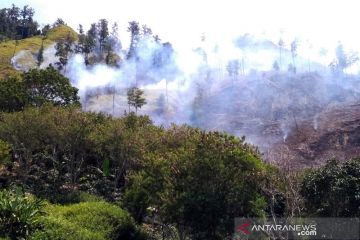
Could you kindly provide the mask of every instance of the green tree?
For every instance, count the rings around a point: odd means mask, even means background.
[[[19,111],[23,110],[25,106],[28,102],[28,97],[24,83],[24,82],[16,78],[7,78],[0,81],[0,111],[3,112],[12,112]]]
[[[104,44],[103,49],[105,52],[105,62],[108,66],[109,65],[114,62],[114,52],[112,43],[109,41]]]
[[[53,104],[59,106],[75,105],[79,105],[79,98],[77,94],[78,90],[77,88],[71,86],[70,81],[56,70],[50,66],[45,69],[33,69],[23,74],[23,79],[25,86],[26,92],[28,96],[30,104],[34,106],[39,106],[43,105],[47,103]]]
[[[63,70],[66,65],[68,60],[67,56],[67,52],[65,50],[65,45],[64,40],[61,40],[57,42],[55,46],[56,51],[55,56],[57,56],[59,59],[59,61],[55,63],[57,66],[58,70]]]
[[[138,221],[142,219],[141,215],[146,215],[146,210],[150,207],[155,208],[159,218],[164,222],[173,224],[177,227],[180,239],[223,239],[230,236],[233,230],[233,218],[241,216],[264,216],[265,200],[261,195],[261,185],[264,168],[255,150],[240,139],[216,132],[207,133],[184,126],[180,128],[175,127],[169,130],[165,135],[155,154],[147,155],[142,169],[130,177],[130,185],[125,193],[124,201],[130,212],[132,212]]]
[[[140,30],[139,23],[135,21],[131,21],[130,23],[129,21],[128,31],[131,35],[130,46],[127,56],[127,59],[129,59],[133,57],[136,57],[136,51],[140,38]]]
[[[148,148],[148,144],[154,146],[159,139],[156,138],[159,132],[151,123],[150,119],[146,116],[135,116],[132,112],[123,119],[115,119],[111,121],[107,121],[105,124],[99,125],[96,128],[91,134],[91,138],[93,142],[93,148],[104,160],[103,164],[109,164],[110,172],[115,175],[115,187],[121,187],[125,185],[125,181],[127,178],[127,173],[139,168],[142,164],[143,157]],[[104,162],[109,161],[109,163]]]
[[[44,37],[46,37],[51,28],[52,27],[48,24],[47,24],[42,28],[41,33]]]
[[[104,46],[108,37],[109,37],[108,22],[106,19],[100,19],[97,26],[98,30],[98,37],[100,48],[100,52],[102,52],[104,48]]]
[[[79,29],[78,27],[79,35],[79,39],[76,45],[75,46],[75,53],[83,53],[84,51],[85,40],[86,36],[84,32],[83,26],[80,23],[79,25]]]
[[[135,113],[137,113],[137,109],[142,107],[142,106],[146,104],[146,99],[143,97],[144,91],[136,87],[131,87],[127,92],[127,97],[129,108],[129,113],[130,111],[130,106],[134,107],[135,109]]]
[[[118,26],[115,22],[112,27],[112,31],[110,35],[107,38],[103,48],[105,53],[105,61],[107,65],[116,65],[117,61],[117,56],[115,53],[115,52],[120,50],[122,46],[121,47],[121,43],[118,37]]]
[[[57,27],[62,25],[66,25],[65,21],[61,18],[57,18],[57,20],[53,23],[53,27]]]
[[[97,31],[96,24],[91,24],[91,26],[86,35],[84,39],[84,41],[83,52],[85,61],[85,65],[89,65],[90,63],[89,59],[89,55],[93,52],[96,46],[96,41]]]
[[[35,12],[33,8],[32,8],[27,5],[25,5],[21,11],[20,14],[22,18],[21,19],[22,26],[21,27],[21,37],[24,38],[25,38],[34,34],[36,31],[38,27],[37,23],[33,21],[33,16]]]
[[[82,173],[84,168],[92,161],[94,156],[93,145],[91,146],[90,135],[98,124],[103,124],[106,119],[101,114],[97,114],[80,112],[78,108],[71,107],[65,108],[61,108],[47,105],[37,108],[28,108],[22,112],[2,115],[2,121],[0,125],[0,138],[12,145],[12,150],[20,167],[22,174],[26,176],[28,172],[28,167],[35,165],[40,168],[37,172],[39,177],[45,172],[47,181],[51,181],[52,185],[50,188],[60,187],[65,183],[77,183],[79,177]],[[44,188],[42,180],[40,179],[31,184],[41,185],[36,189],[32,190],[39,193]],[[96,167],[100,167],[102,164],[92,164]],[[49,170],[53,171],[51,175],[47,174]]]
[[[55,63],[57,65],[59,70],[64,70],[64,72],[66,72],[66,68],[70,55],[73,51],[73,48],[74,40],[71,36],[69,32],[67,36],[65,39],[62,39],[56,43],[55,47],[56,51],[55,56],[59,57],[59,61]]]
[[[39,68],[42,63],[43,63],[44,59],[43,52],[44,54],[44,43],[43,45],[44,41],[44,39],[43,37],[42,43],[37,55],[37,64]]]
[[[6,8],[0,9],[0,40],[11,39],[21,39],[40,34],[38,30],[38,23],[33,20],[34,13],[34,9],[26,5],[21,9],[13,4],[10,8]]]
[[[30,198],[25,196],[25,194],[18,190],[14,191],[2,190],[0,193],[0,237],[8,237],[11,239],[25,239],[35,230],[40,227],[39,223],[39,219],[42,214],[41,209],[42,205],[42,201],[38,200],[34,200]]]
[[[356,158],[342,163],[336,160],[331,160],[324,166],[318,169],[311,171],[305,175],[302,184],[301,193],[305,200],[305,205],[309,214],[311,215],[323,217],[358,217],[360,214],[360,158]]]

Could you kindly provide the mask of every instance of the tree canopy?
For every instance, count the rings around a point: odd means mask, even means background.
[[[38,107],[47,104],[52,104],[57,106],[80,105],[79,98],[77,94],[78,90],[71,85],[70,81],[50,65],[47,69],[33,69],[23,74],[21,79],[13,78],[8,78],[0,81],[0,111],[7,112],[21,111],[28,105]]]
[[[40,34],[40,31],[38,31],[38,23],[32,19],[35,13],[34,9],[26,5],[21,9],[13,4],[10,8],[6,8],[0,9],[0,41],[6,39],[21,39]]]

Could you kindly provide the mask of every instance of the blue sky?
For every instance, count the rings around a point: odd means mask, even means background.
[[[125,40],[127,22],[131,20],[137,20],[150,26],[163,40],[170,41],[176,45],[186,47],[199,40],[202,32],[215,41],[226,41],[238,35],[248,32],[275,40],[283,37],[288,46],[295,36],[301,40],[303,45],[322,46],[331,49],[341,40],[347,48],[360,50],[360,24],[359,3],[355,0],[335,0],[331,1],[299,0],[199,0],[108,0],[95,1],[73,0],[51,1],[47,0],[1,0],[0,7],[8,7],[13,3],[20,6],[27,4],[35,8],[36,12],[35,18],[41,23],[53,22],[57,17],[61,17],[70,25],[75,28],[81,22],[85,27],[101,18],[106,18],[118,22],[121,36]]]

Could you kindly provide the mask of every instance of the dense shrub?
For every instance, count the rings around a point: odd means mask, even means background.
[[[0,112],[14,112],[23,110],[28,105],[38,107],[46,104],[58,106],[66,106],[75,105],[80,106],[78,93],[78,89],[72,86],[69,79],[65,77],[52,67],[50,66],[45,69],[34,69],[22,74],[21,79],[15,78],[8,78],[0,81]]]
[[[1,116],[2,120],[0,127],[0,138],[8,142],[12,145],[14,153],[20,161],[20,163],[31,164],[45,163],[49,167],[53,168],[60,174],[69,173],[72,183],[76,181],[78,176],[87,160],[91,161],[91,147],[88,137],[97,124],[101,124],[106,119],[102,114],[82,113],[76,108],[70,108],[66,109],[49,106],[45,106],[40,108],[30,108],[24,111],[10,114],[4,114]]]
[[[230,236],[232,231],[235,217],[248,216],[264,216],[265,200],[261,195],[260,185],[261,185],[264,168],[257,153],[251,146],[244,143],[244,139],[235,138],[222,133],[214,132],[208,133],[187,127],[180,128],[176,127],[167,132],[162,141],[163,147],[155,154],[148,155],[143,170],[134,172],[130,177],[130,184],[125,193],[123,203],[139,222],[146,216],[148,208],[154,208],[159,218],[168,223],[174,224],[182,236],[187,235],[194,239],[223,239]]]
[[[29,100],[29,104],[33,106],[41,106],[48,103],[58,106],[80,105],[78,93],[78,89],[72,86],[69,79],[64,76],[51,66],[50,66],[45,69],[32,69],[25,73],[22,76],[27,96]]]
[[[24,238],[30,235],[32,231],[39,227],[39,218],[41,214],[41,209],[42,203],[40,200],[36,200],[24,195],[24,193],[19,190],[16,191],[4,190],[0,192],[0,237],[8,237],[12,239],[19,239]]]
[[[0,139],[0,165],[5,163],[9,162],[10,158],[10,148],[9,144],[8,144]]]
[[[30,108],[21,112],[1,114],[0,138],[10,143],[21,173],[16,177],[20,178],[27,173],[28,177],[21,181],[27,184],[30,190],[37,194],[43,188],[56,188],[47,195],[62,194],[62,198],[52,197],[52,202],[63,203],[78,202],[77,190],[98,194],[112,200],[123,199],[122,203],[132,215],[136,222],[142,223],[148,215],[147,208],[153,209],[158,221],[176,227],[178,231],[195,239],[220,239],[232,232],[234,217],[247,216],[265,216],[266,200],[262,195],[261,188],[266,169],[257,151],[253,146],[246,144],[245,140],[217,132],[206,132],[186,126],[175,126],[165,129],[153,125],[148,117],[130,114],[122,118],[116,119],[100,114],[82,112],[75,108],[62,108],[51,106],[43,106],[39,108]],[[56,223],[50,221],[52,227]]]
[[[24,106],[28,103],[28,99],[24,83],[19,79],[15,78],[7,78],[0,81],[0,111],[5,112],[11,112],[23,110]]]
[[[114,205],[103,202],[86,202],[82,203],[64,206],[56,205],[47,205],[45,210],[48,214],[40,219],[43,226],[42,230],[38,230],[32,235],[31,239],[44,240],[76,240],[80,239],[87,240],[93,240],[118,239],[127,240],[146,239],[144,234],[137,228],[132,219],[127,212]]]
[[[50,198],[49,200],[53,203],[59,204],[63,205],[70,204],[85,202],[97,202],[105,200],[102,197],[94,195],[82,191],[74,190],[73,190],[66,193],[55,195],[51,197]]]
[[[318,169],[309,172],[305,177],[302,183],[301,195],[303,195],[308,214],[317,216],[330,217],[356,217],[360,216],[360,158],[358,158],[342,163],[336,160],[331,160],[324,166]]]

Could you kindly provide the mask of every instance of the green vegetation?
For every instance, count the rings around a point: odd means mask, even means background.
[[[125,193],[124,204],[130,211],[138,222],[142,222],[147,213],[145,209],[154,208],[158,214],[165,222],[173,224],[179,230],[179,234],[183,236],[189,235],[194,239],[224,239],[231,230],[235,216],[255,216],[260,217],[265,216],[266,201],[260,194],[265,168],[256,152],[242,140],[225,134],[215,132],[207,133],[187,127],[174,127],[165,133],[162,149],[157,154],[153,154],[147,157],[145,165],[141,171],[131,174],[130,179],[130,185]]]
[[[74,87],[72,87],[68,79],[62,75],[51,66],[43,70],[33,69],[21,75],[21,80],[14,78],[10,78],[0,81],[0,110],[4,112],[13,112],[22,110],[26,106],[40,106],[46,104],[51,104],[60,106],[75,105],[79,105],[79,97],[76,95],[78,90]]]
[[[35,12],[34,9],[26,5],[21,9],[13,4],[10,8],[6,8],[0,9],[0,41],[6,39],[21,39],[29,37],[35,35],[39,35],[40,31],[38,29],[38,24],[33,18]]]
[[[43,70],[33,69],[23,74],[23,83],[25,84],[26,94],[29,100],[29,104],[35,106],[39,106],[43,105],[47,103],[53,104],[59,106],[65,106],[75,104],[79,104],[79,98],[77,95],[78,89],[71,86],[69,79],[68,79],[62,75],[51,66]]]
[[[4,191],[0,191],[0,237],[8,237],[12,239],[28,238],[34,230],[39,227],[39,220],[41,213],[42,202],[39,200],[35,200],[28,196],[26,196],[20,190],[14,191],[2,190]]]
[[[8,163],[10,160],[10,149],[11,149],[9,145],[5,142],[0,139],[0,166],[5,163]]]
[[[131,87],[133,88],[128,89],[127,93],[127,97],[129,108],[129,113],[130,111],[130,106],[134,107],[135,109],[135,113],[137,113],[137,109],[142,107],[142,106],[146,104],[146,99],[143,97],[144,91],[136,87]]]
[[[0,46],[0,99],[0,239],[69,240],[76,239],[174,239],[179,240],[230,239],[233,231],[234,217],[245,217],[275,218],[284,217],[358,217],[360,213],[360,158],[341,163],[333,159],[319,169],[292,171],[286,166],[264,163],[256,147],[246,143],[244,138],[235,137],[223,132],[205,131],[185,125],[172,125],[167,128],[154,125],[148,116],[137,116],[137,109],[147,103],[142,91],[136,87],[128,89],[129,112],[119,119],[105,114],[81,111],[78,91],[60,71],[65,72],[69,56],[74,52],[83,54],[86,66],[101,61],[116,68],[121,60],[114,52],[121,48],[116,25],[109,32],[107,19],[92,24],[86,34],[80,25],[79,35],[66,25],[62,19],[58,19],[53,26],[47,25],[40,31],[35,22],[29,21],[34,11],[26,6],[22,21],[17,18],[2,28],[1,36],[4,40]],[[141,39],[151,38],[159,43],[159,38],[153,35],[150,28],[135,21],[128,23],[132,41],[126,57],[137,64],[141,63],[137,50]],[[51,66],[44,69],[37,69],[44,60],[44,48],[56,43],[57,69]],[[34,67],[23,74],[11,68],[11,58],[21,51],[28,53],[22,60]],[[170,61],[173,51],[170,43],[161,45],[168,52],[163,56],[159,50],[151,59],[153,67],[158,68]],[[356,56],[348,57],[339,46],[335,67],[340,72],[357,60]],[[229,76],[235,80],[239,74],[240,62],[233,59],[227,66]],[[279,40],[279,63],[274,61],[274,70],[280,70],[284,42]],[[295,41],[291,46],[293,64],[288,71],[296,72],[295,61],[297,45]],[[203,103],[204,89],[200,88],[194,103],[195,107]],[[21,38],[16,38],[15,29],[23,29],[35,28],[30,31],[21,31]],[[0,10],[0,19],[7,19],[9,10]],[[159,99],[160,112],[165,106],[165,96]],[[194,111],[195,119],[204,113]],[[9,189],[20,187],[22,191]],[[141,76],[144,69],[136,73]]]
[[[44,41],[42,36],[36,36],[19,40],[12,40],[0,42],[0,78],[8,77],[13,76],[17,77],[21,74],[13,68],[11,64],[11,58],[21,51],[28,51],[33,55],[37,55],[42,45],[45,48],[58,41],[65,39],[69,36],[75,40],[73,41],[77,41],[78,39],[77,33],[71,28],[65,25],[61,25],[56,27],[49,30],[46,35]],[[22,59],[23,61],[34,62],[33,67],[36,67],[36,59],[30,58],[32,59],[26,58]]]
[[[232,234],[233,220],[237,216],[258,217],[317,216],[357,216],[359,201],[359,159],[342,164],[331,162],[322,168],[298,174],[288,173],[262,162],[256,149],[241,139],[218,132],[206,132],[186,126],[173,126],[168,129],[154,126],[147,117],[130,114],[122,118],[113,118],[100,114],[82,112],[76,107],[62,107],[46,105],[36,108],[32,107],[19,112],[1,113],[0,138],[13,153],[11,160],[13,166],[11,179],[16,182],[21,182],[26,191],[31,192],[40,198],[59,204],[76,204],[67,206],[49,205],[44,210],[50,214],[41,217],[44,229],[35,231],[34,239],[66,239],[66,234],[85,239],[107,239],[128,225],[128,220],[119,220],[118,225],[106,224],[102,226],[82,209],[90,208],[90,212],[104,221],[100,216],[106,216],[108,212],[93,210],[92,206],[116,212],[106,201],[116,201],[130,213],[124,218],[116,215],[120,219],[129,219],[130,214],[134,220],[131,228],[137,231],[135,225],[147,226],[151,222],[150,229],[162,229],[150,234],[160,235],[169,230],[181,239],[222,239]]]
[[[309,172],[305,177],[302,183],[302,187],[301,192],[305,200],[305,204],[308,214],[317,216],[328,217],[356,217],[360,216],[360,159],[358,158],[342,163],[336,160],[331,160],[324,166],[319,169]]]
[[[47,214],[40,219],[42,227],[33,234],[30,239],[45,240],[71,240],[84,239],[92,240],[131,239],[136,240],[145,239],[145,235],[137,228],[132,219],[127,212],[116,206],[105,202],[85,202],[76,204],[64,206],[48,204],[44,209]]]
[[[0,239],[39,239],[43,240],[47,239],[52,240],[56,239],[61,240],[74,239],[101,239],[105,240],[112,239],[132,239],[136,240],[145,239],[146,235],[137,227],[128,213],[117,206],[98,200],[94,198],[87,202],[63,206],[59,205],[49,204],[44,205],[42,201],[31,196],[25,195],[19,190],[14,191],[6,190],[0,191]]]
[[[220,133],[208,133],[185,126],[172,128],[168,130],[153,126],[148,118],[131,114],[124,118],[115,119],[99,114],[81,112],[75,108],[61,108],[50,106],[44,106],[39,108],[30,108],[20,112],[2,114],[2,122],[0,126],[0,138],[10,143],[18,164],[18,179],[28,178],[35,179],[23,186],[38,196],[53,200],[55,196],[70,192],[74,186],[101,195],[107,199],[112,199],[114,189],[125,189],[123,204],[131,213],[138,223],[142,223],[147,214],[146,208],[151,207],[156,208],[161,219],[176,226],[182,234],[190,234],[197,238],[204,236],[214,239],[222,237],[232,229],[233,217],[240,215],[255,216],[265,216],[266,201],[261,195],[261,184],[263,177],[264,166],[255,150],[243,140]],[[108,177],[101,170],[105,160],[109,161]],[[96,169],[98,173],[95,178],[91,169]],[[205,218],[200,224],[196,224],[199,218]],[[215,211],[218,204],[223,206]],[[214,229],[209,233],[208,228]],[[206,203],[206,207],[199,207]]]

